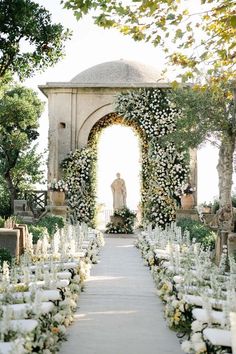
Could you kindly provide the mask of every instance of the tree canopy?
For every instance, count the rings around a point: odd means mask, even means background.
[[[27,186],[38,181],[42,178],[42,173],[40,164],[42,160],[40,155],[36,152],[36,148],[32,147],[32,143],[36,141],[38,134],[37,130],[38,126],[38,120],[42,112],[43,105],[33,90],[20,86],[14,86],[5,91],[0,100],[0,173],[4,179],[7,187],[11,196],[11,205],[13,208],[13,202],[17,197],[18,193]]]
[[[64,54],[64,41],[70,37],[70,30],[64,30],[62,24],[53,24],[51,20],[51,15],[45,8],[30,0],[0,0],[0,79],[7,73],[17,73],[21,80],[22,79],[32,76],[36,71],[40,71],[56,63]]]
[[[196,8],[196,0],[189,5],[189,1],[175,0],[162,0],[158,1],[152,0],[111,1],[107,0],[62,0],[65,7],[73,10],[78,20],[84,15],[92,11],[93,17],[96,24],[105,28],[118,28],[123,34],[132,36],[133,40],[151,42],[156,46],[162,44],[172,64],[180,65],[186,69],[185,78],[192,77],[194,71],[202,70],[202,63],[207,64],[208,73],[219,72],[223,68],[224,72],[223,76],[231,76],[236,63],[236,21],[235,0],[203,0],[199,1],[199,6]],[[196,9],[192,11],[191,7]]]
[[[175,142],[183,144],[187,147],[197,147],[202,143],[209,141],[219,148],[218,166],[217,166],[219,181],[219,194],[220,206],[231,204],[231,197],[233,166],[233,157],[235,149],[236,133],[235,108],[230,85],[221,84],[216,87],[215,84],[207,83],[204,86],[182,87],[177,88],[169,93],[169,99],[174,106],[179,112],[179,117],[176,125],[176,129],[171,138]]]

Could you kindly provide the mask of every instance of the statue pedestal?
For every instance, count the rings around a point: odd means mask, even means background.
[[[68,211],[68,207],[66,206],[55,206],[49,205],[51,206],[47,206],[47,210],[50,214],[58,216],[63,216],[61,217],[66,218]]]
[[[193,209],[185,209],[187,210],[182,209],[178,209],[177,211],[176,209],[176,221],[178,221],[178,220],[186,218],[194,220],[199,221],[199,216],[197,210]]]
[[[124,225],[125,223],[125,219],[121,216],[110,216],[110,222],[115,225],[117,226],[118,225]]]

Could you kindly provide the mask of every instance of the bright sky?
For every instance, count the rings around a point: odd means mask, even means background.
[[[121,35],[116,30],[104,30],[94,25],[91,19],[85,19],[79,22],[76,21],[71,11],[64,10],[60,4],[60,0],[37,0],[37,2],[47,8],[51,13],[53,22],[61,22],[64,26],[73,30],[73,39],[66,44],[66,55],[64,59],[54,67],[49,69],[42,74],[39,74],[30,79],[26,80],[24,84],[33,88],[39,92],[40,98],[47,102],[46,99],[38,89],[38,85],[48,82],[62,81],[69,81],[80,72],[90,67],[103,62],[121,59],[120,58],[142,62],[156,67],[161,70],[164,68],[164,56],[160,49],[155,48],[150,44],[139,42],[134,42],[130,37]],[[122,176],[126,181],[128,193],[128,206],[135,209],[139,200],[139,193],[138,176],[139,170],[137,140],[132,131],[124,127],[105,128],[99,147],[100,154],[98,176],[98,201],[103,202],[111,207],[111,195],[110,184],[114,180],[116,172],[120,172]],[[198,154],[198,202],[209,201],[218,194],[216,165],[217,163],[217,153],[213,148],[209,147],[200,150]],[[47,132],[48,128],[47,105],[44,113],[41,119],[40,130],[40,145],[41,149],[47,147]],[[128,141],[129,150],[127,146],[123,141]],[[191,1],[196,6],[197,0]],[[122,140],[121,137],[118,132],[122,132]]]

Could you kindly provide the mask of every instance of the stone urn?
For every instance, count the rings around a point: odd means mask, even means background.
[[[181,207],[184,211],[185,210],[193,209],[194,205],[194,199],[193,194],[185,194],[181,196]]]
[[[211,213],[211,207],[209,206],[205,206],[202,208],[202,212],[205,213]]]
[[[52,206],[63,206],[65,203],[65,192],[63,191],[50,191],[50,199]]]

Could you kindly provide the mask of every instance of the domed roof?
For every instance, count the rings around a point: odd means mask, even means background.
[[[157,69],[141,63],[133,61],[129,61],[121,59],[121,60],[107,62],[96,65],[88,69],[83,71],[76,76],[71,80],[71,83],[82,85],[88,85],[86,84],[97,86],[106,85],[113,86],[121,84],[128,84],[132,85],[143,84],[155,84],[158,82],[163,82],[163,79],[160,73]]]

